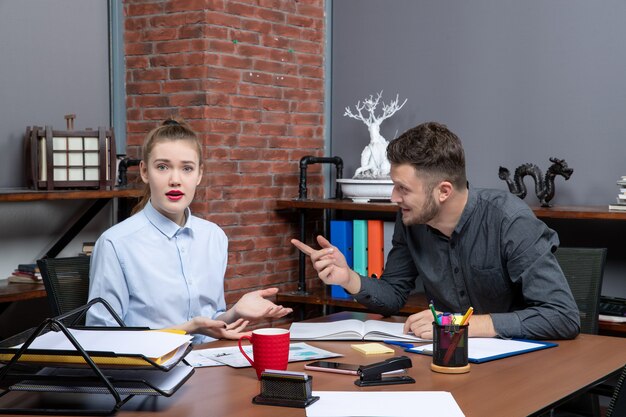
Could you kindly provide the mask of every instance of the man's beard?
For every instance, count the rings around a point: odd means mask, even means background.
[[[434,198],[429,193],[429,197],[422,208],[420,213],[416,214],[412,217],[405,219],[403,215],[403,222],[405,226],[417,225],[422,224],[426,224],[434,218],[436,217],[439,212],[440,208],[435,202]],[[411,210],[410,214],[414,214],[414,210]]]

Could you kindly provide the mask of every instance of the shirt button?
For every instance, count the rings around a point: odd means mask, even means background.
[[[462,289],[459,293],[461,297],[464,297],[465,295],[465,291],[463,290]]]
[[[459,268],[457,267],[454,268],[454,273],[458,273],[459,272]]]
[[[451,248],[454,249],[456,245],[455,244],[453,241],[450,245]]]

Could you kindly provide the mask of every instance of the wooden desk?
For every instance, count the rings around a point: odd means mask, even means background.
[[[0,303],[19,301],[38,298],[44,298],[47,294],[43,283],[32,284],[24,283],[10,283],[5,279],[0,281]]]
[[[437,374],[430,370],[431,357],[408,353],[414,365],[408,372],[417,382],[413,384],[363,388],[354,385],[355,376],[308,371],[313,377],[313,389],[319,391],[337,390],[360,391],[450,391],[466,416],[505,416],[510,417],[536,415],[564,401],[589,386],[619,372],[626,362],[626,339],[591,335],[580,335],[576,340],[560,341],[557,347],[481,364],[472,364],[470,373],[458,375]],[[235,369],[223,366],[210,368],[199,368],[187,383],[172,398],[136,397],[123,407],[117,416],[186,417],[202,416],[257,417],[280,417],[305,416],[305,410],[252,404],[250,399],[259,393],[260,385],[252,368]],[[339,361],[367,364],[388,358],[387,354],[369,358],[349,348],[352,342],[307,342],[313,345],[346,355]],[[346,312],[324,317],[324,321],[350,318],[379,319],[381,316]],[[30,393],[12,393],[15,407],[29,396],[38,395]],[[304,362],[289,363],[288,370],[303,371]],[[222,341],[209,345],[213,347],[236,344],[231,341]],[[394,347],[397,356],[404,353],[400,348]],[[99,396],[91,395],[87,401],[96,401]],[[0,405],[6,406],[6,398],[1,398]]]

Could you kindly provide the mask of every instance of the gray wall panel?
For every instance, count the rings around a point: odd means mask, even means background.
[[[409,101],[404,108],[382,124],[382,133],[388,139],[423,121],[434,120],[443,122],[459,135],[465,145],[470,183],[476,186],[507,189],[505,183],[497,178],[498,168],[501,164],[512,171],[522,163],[531,162],[546,170],[551,156],[563,157],[575,171],[569,182],[557,177],[554,204],[607,204],[616,198],[616,178],[626,174],[626,37],[626,2],[619,0],[592,2],[581,0],[475,1],[355,0],[333,0],[331,154],[345,158],[345,176],[351,176],[359,164],[358,155],[368,141],[367,129],[362,122],[342,116],[345,106],[353,106],[359,99],[383,89],[385,101],[398,94]],[[526,199],[530,204],[538,203],[532,192]],[[526,178],[527,187],[532,188],[532,179]]]
[[[109,105],[108,5],[106,0],[0,0],[0,188],[25,186],[22,152],[22,139],[26,126],[51,124],[56,129],[65,129],[64,115],[70,113],[77,114],[76,129],[110,126]]]

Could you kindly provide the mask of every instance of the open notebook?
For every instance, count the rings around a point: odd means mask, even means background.
[[[304,323],[296,322],[291,324],[290,331],[290,336],[291,340],[364,340],[375,341],[388,340],[411,341],[420,342],[425,340],[417,337],[412,334],[403,334],[403,328],[404,324],[373,320],[362,321],[353,319],[321,323]]]

